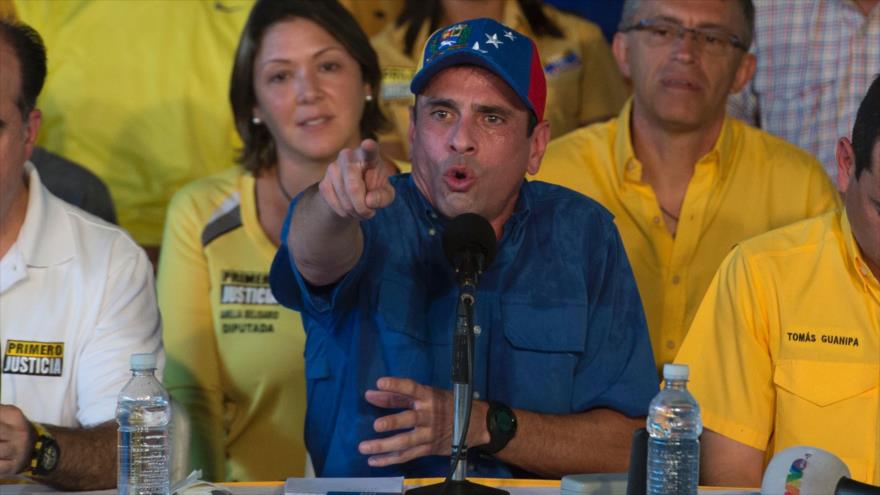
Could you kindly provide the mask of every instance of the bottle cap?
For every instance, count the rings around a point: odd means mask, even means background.
[[[156,358],[154,354],[150,353],[143,353],[139,354],[132,354],[130,358],[130,365],[132,370],[147,370],[156,368]]]
[[[663,376],[664,380],[687,380],[689,376],[689,369],[688,365],[682,364],[665,364],[663,370]]]

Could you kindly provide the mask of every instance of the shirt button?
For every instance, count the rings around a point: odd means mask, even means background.
[[[630,170],[628,171],[634,170],[635,166],[634,162],[630,160],[630,161],[627,162],[626,166],[626,170]]]
[[[671,350],[675,348],[676,347],[676,343],[674,341],[670,340],[669,339],[666,343],[666,347]]]
[[[434,236],[436,234],[436,230],[434,228],[430,228],[428,231],[428,233],[430,236]]]
[[[674,275],[672,278],[672,283],[676,285],[680,283],[680,278],[678,275]]]
[[[432,212],[431,211],[430,216],[433,219],[437,219],[437,217],[436,213]]]
[[[654,216],[656,217],[653,217],[652,221],[655,225],[660,223],[660,219],[661,220],[659,216]]]
[[[868,267],[863,264],[860,264],[859,266],[859,270],[862,275],[867,277],[868,275],[869,270]]]
[[[473,394],[473,398],[478,400],[479,398],[480,400],[480,393],[478,391],[474,391]]]
[[[474,328],[474,332],[475,336],[479,336],[481,333],[481,326],[479,325],[475,325]]]

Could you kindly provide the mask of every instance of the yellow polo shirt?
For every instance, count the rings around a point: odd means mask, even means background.
[[[304,474],[306,454],[303,433],[307,400],[304,361],[305,333],[299,313],[279,305],[268,286],[268,271],[277,248],[264,232],[258,218],[255,177],[236,166],[182,187],[171,201],[158,270],[157,293],[163,324],[163,337],[166,355],[165,384],[172,396],[189,412],[192,428],[190,459],[192,469],[202,469],[205,480],[220,481],[280,480]]]
[[[777,452],[794,445],[811,445],[831,451],[846,463],[855,479],[874,484],[880,482],[880,284],[862,258],[845,213],[833,212],[756,237],[742,244],[723,262],[696,315],[689,334],[676,361],[691,366],[690,389],[701,405],[705,427],[739,442],[767,452],[767,459]]]
[[[575,15],[562,12],[549,5],[543,5],[545,15],[559,26],[565,36],[561,38],[534,35],[517,2],[509,1],[505,5],[502,23],[532,38],[536,43],[547,78],[547,99],[545,118],[550,122],[552,136],[560,136],[586,123],[602,120],[617,114],[628,96],[629,89],[617,67],[610,50],[598,26]],[[382,90],[383,110],[392,122],[393,130],[381,136],[381,143],[392,142],[402,144],[408,153],[409,108],[414,101],[408,86],[419,64],[422,48],[430,35],[428,23],[424,24],[415,41],[412,56],[404,53],[404,37],[407,26],[397,27],[393,22],[370,40],[378,54],[383,73]]]
[[[817,160],[795,146],[734,119],[726,119],[714,148],[698,161],[684,200],[675,238],[667,231],[652,186],[642,181],[642,165],[634,155],[629,126],[631,104],[627,104],[617,119],[580,129],[550,143],[539,172],[535,178],[569,187],[597,200],[614,214],[643,300],[657,366],[673,360],[689,327],[694,314],[719,264],[734,245],[750,237],[839,207],[839,195]]]
[[[104,180],[111,192],[121,225],[142,245],[159,245],[167,203],[179,186],[230,166],[238,143],[228,99],[228,91],[234,51],[254,0],[181,1],[147,0],[92,1],[88,0],[15,0],[18,16],[37,30],[45,41],[48,57],[48,76],[37,106],[44,112],[38,141],[43,147],[86,166]]]

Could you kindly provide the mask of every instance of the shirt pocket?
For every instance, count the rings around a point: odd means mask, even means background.
[[[585,347],[587,314],[586,305],[581,301],[564,303],[551,307],[540,307],[522,302],[507,301],[502,303],[503,332],[507,345],[501,357],[501,368],[507,375],[507,380],[498,380],[512,385],[503,395],[515,407],[520,407],[543,413],[571,413],[574,381],[577,365]]]
[[[878,383],[880,379],[880,364],[839,362],[827,362],[807,360],[781,360],[775,368],[773,379],[776,391],[775,447],[777,451],[795,445],[813,445],[828,450],[842,459],[855,478],[868,479],[873,466],[878,423]]]

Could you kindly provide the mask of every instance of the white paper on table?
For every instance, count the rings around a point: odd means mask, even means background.
[[[380,477],[376,478],[287,478],[284,488],[284,495],[323,495],[330,491],[347,492],[399,493],[403,493],[403,477]]]

